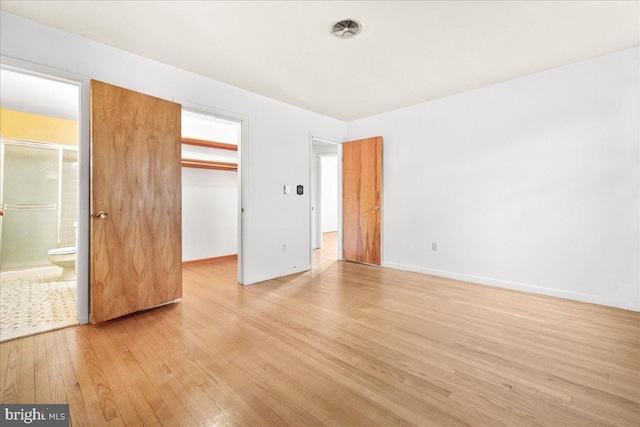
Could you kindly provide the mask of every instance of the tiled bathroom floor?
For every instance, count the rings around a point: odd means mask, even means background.
[[[22,277],[0,277],[0,342],[20,337],[77,324],[76,309],[76,281],[60,281],[57,274],[48,274],[28,278]]]

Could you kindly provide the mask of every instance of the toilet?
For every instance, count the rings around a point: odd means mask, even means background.
[[[76,272],[75,268],[76,262],[76,247],[63,247],[54,249],[48,251],[48,261],[52,264],[62,268],[63,270],[60,276],[61,281],[76,280]],[[77,238],[77,222],[72,223],[76,230],[76,240]]]
[[[67,247],[63,248],[52,249],[48,253],[48,260],[50,263],[62,268],[63,270],[60,277],[61,281],[75,280],[76,276],[75,266],[76,264],[76,247]]]

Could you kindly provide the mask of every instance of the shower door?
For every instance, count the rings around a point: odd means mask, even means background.
[[[48,251],[58,246],[58,212],[60,165],[60,150],[21,144],[3,143],[4,157],[2,172],[2,206],[3,214],[1,270],[16,269],[49,265],[47,258]]]

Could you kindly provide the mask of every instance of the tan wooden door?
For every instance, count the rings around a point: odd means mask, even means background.
[[[381,204],[382,182],[382,136],[343,143],[343,256],[344,260],[377,265],[381,264]]]
[[[90,317],[92,324],[101,322],[181,298],[182,291],[181,262],[181,105],[97,81],[91,81],[91,208],[92,214],[90,238]]]

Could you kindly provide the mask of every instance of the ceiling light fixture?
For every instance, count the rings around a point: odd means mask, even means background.
[[[332,26],[331,33],[340,38],[349,38],[354,36],[361,32],[362,27],[361,23],[353,19],[347,18],[336,22]]]

